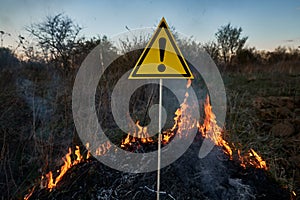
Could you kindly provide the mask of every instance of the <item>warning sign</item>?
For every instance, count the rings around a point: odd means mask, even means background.
[[[129,77],[129,79],[155,79],[159,78],[182,79],[192,79],[194,78],[188,66],[186,61],[182,55],[168,26],[164,18],[162,18],[157,29],[152,37],[141,55]]]

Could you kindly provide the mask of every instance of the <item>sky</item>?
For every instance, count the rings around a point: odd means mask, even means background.
[[[215,34],[220,27],[229,23],[237,27],[242,27],[243,31],[241,35],[250,37],[246,44],[249,47],[255,47],[261,50],[273,50],[279,46],[284,46],[296,48],[300,45],[300,0],[225,0],[176,0],[170,1],[148,0],[144,1],[138,0],[99,0],[97,1],[86,0],[0,0],[0,30],[11,34],[11,37],[7,34],[3,35],[3,46],[8,47],[15,47],[19,33],[25,37],[29,34],[25,31],[25,27],[33,23],[42,22],[46,16],[52,16],[62,12],[84,28],[82,34],[87,37],[107,35],[110,38],[123,32],[127,31],[126,26],[131,30],[139,28],[151,27],[155,28],[158,24],[161,18],[164,17],[169,25],[174,27],[177,31],[193,38],[199,42],[207,42],[215,39]]]

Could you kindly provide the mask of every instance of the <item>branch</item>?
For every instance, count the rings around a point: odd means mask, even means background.
[[[160,194],[168,195],[171,199],[176,200],[172,195],[164,191],[159,191]],[[148,189],[147,190],[154,193],[156,193],[158,192],[146,186],[144,186],[144,189]],[[142,187],[139,188],[143,189]]]

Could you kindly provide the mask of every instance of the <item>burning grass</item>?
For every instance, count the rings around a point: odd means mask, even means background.
[[[184,137],[183,132],[187,132],[196,124],[198,124],[198,128],[203,137],[209,139],[224,150],[224,153],[228,155],[229,160],[234,160],[233,155],[235,151],[238,155],[238,161],[242,167],[246,168],[246,167],[250,166],[255,168],[267,170],[268,169],[265,161],[261,157],[261,156],[252,149],[250,149],[247,155],[241,155],[239,149],[232,149],[227,141],[224,139],[222,134],[225,130],[218,126],[215,115],[210,104],[209,96],[208,95],[204,103],[204,115],[205,117],[202,124],[191,119],[191,112],[193,111],[193,107],[188,104],[188,92],[186,92],[184,101],[176,111],[174,119],[174,126],[162,133],[162,141],[163,145],[167,145],[176,134],[178,134],[182,137]],[[72,162],[72,151],[69,147],[68,153],[63,157],[64,165],[57,171],[58,175],[54,179],[52,170],[45,175],[46,180],[46,184],[41,184],[42,187],[47,188],[51,192],[62,179],[62,178],[70,168],[82,162],[86,162],[90,158],[91,154],[89,150],[89,143],[86,144],[87,152],[85,159],[80,152],[80,148],[77,145],[74,153],[75,157]],[[157,139],[150,138],[146,128],[139,125],[139,121],[137,121],[134,130],[123,139],[120,145],[123,149],[133,151],[138,151],[139,149],[143,149],[143,145],[152,145],[157,142]],[[100,156],[105,154],[111,147],[109,143],[107,144],[102,144],[94,153],[95,156]],[[190,79],[187,83],[187,90],[191,85]],[[42,177],[42,183],[44,178]]]
[[[293,98],[299,96],[299,77],[295,76],[255,74],[249,79],[250,75],[239,74],[235,75],[231,75],[224,78],[228,96],[229,107],[226,126],[226,131],[219,129],[216,139],[218,146],[221,146],[230,158],[230,151],[223,146],[228,145],[232,152],[232,159],[238,161],[239,159],[242,167],[252,166],[252,162],[259,168],[265,168],[265,165],[260,161],[261,157],[266,161],[268,172],[284,187],[289,189],[293,197],[299,194],[299,165],[297,165],[297,156],[299,156],[299,145],[297,145],[297,135],[300,128],[293,122],[296,132],[292,135],[284,138],[275,136],[269,131],[272,126],[274,121],[286,120],[284,116],[273,115],[270,117],[261,118],[253,106],[252,102],[256,97],[281,96],[285,96]],[[23,101],[16,97],[15,88],[9,88],[8,92],[1,93],[1,100],[4,102],[1,107],[3,111],[9,110],[11,117],[6,115],[7,120],[1,121],[9,123],[3,123],[1,131],[3,131],[2,143],[3,159],[1,159],[2,170],[7,177],[3,176],[3,180],[8,180],[1,185],[8,185],[10,189],[2,188],[4,196],[20,197],[20,194],[28,193],[27,198],[33,193],[40,189],[38,186],[32,187],[33,180],[38,176],[38,172],[45,168],[45,164],[49,162],[47,166],[51,168],[52,172],[52,184],[59,185],[56,180],[61,170],[56,171],[54,165],[56,158],[55,156],[64,150],[63,147],[71,142],[69,141],[62,143],[60,131],[65,126],[64,122],[56,123],[52,123],[50,128],[43,132],[51,132],[48,140],[44,141],[40,140],[36,135],[30,136],[30,140],[21,133],[27,130],[26,126],[31,123],[35,131],[37,126],[45,126],[45,124],[34,124],[31,120],[33,117]],[[22,158],[22,165],[17,168],[12,164],[11,160],[17,160],[18,156]],[[164,134],[164,146],[172,137],[173,131]],[[98,155],[104,154],[108,146],[105,144],[99,148]],[[76,148],[72,150],[71,159],[72,163],[76,161],[77,157],[75,153]],[[83,160],[77,166],[86,163],[86,158],[91,159],[91,155],[87,156],[83,155]],[[295,105],[292,111],[295,114],[299,106]],[[68,176],[70,170],[72,171],[72,167],[61,177]],[[35,165],[29,164],[29,160],[34,160]],[[22,147],[22,142],[27,142],[27,146]],[[19,152],[12,154],[14,148]],[[36,161],[43,160],[42,165]],[[20,183],[15,177],[20,177]],[[62,102],[58,98],[56,103]],[[178,109],[176,116],[180,115]],[[17,137],[21,141],[15,141]],[[48,179],[44,175],[44,181]],[[58,117],[55,121],[60,121]],[[222,139],[218,139],[220,134]],[[11,131],[12,126],[15,130]],[[265,112],[260,109],[259,112]],[[257,157],[255,152],[260,156]],[[31,149],[35,149],[34,153]]]
[[[227,115],[227,119],[225,137],[236,145],[240,149],[240,153],[245,154],[250,154],[249,149],[254,148],[265,158],[268,165],[268,172],[284,187],[289,189],[291,193],[300,194],[300,185],[299,160],[300,144],[298,139],[300,130],[299,121],[299,113],[296,112],[300,105],[299,96],[299,76],[274,73],[262,73],[260,74],[227,74],[224,78],[227,89],[229,108]],[[287,129],[287,128],[279,130],[277,125],[282,123],[294,128]],[[292,195],[294,199],[297,195]]]
[[[263,170],[268,170],[267,166],[266,161],[263,160],[259,154],[252,149],[248,150],[248,154],[242,155],[241,156],[240,149],[232,148],[226,140],[222,136],[225,131],[220,127],[218,125],[216,119],[216,117],[212,110],[212,106],[210,104],[209,96],[207,96],[204,107],[205,117],[203,125],[200,125],[199,128],[200,132],[202,133],[203,137],[208,138],[214,142],[214,144],[223,148],[225,153],[228,155],[231,160],[233,160],[233,153],[236,153],[238,155],[238,159],[242,167],[246,168],[246,166],[252,166],[256,168],[265,169]],[[233,142],[231,146],[234,146]]]

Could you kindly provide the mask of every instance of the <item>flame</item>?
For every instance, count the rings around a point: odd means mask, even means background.
[[[76,165],[84,161],[89,159],[91,157],[91,153],[89,149],[90,147],[89,143],[86,143],[86,147],[87,151],[86,158],[81,154],[79,145],[78,147],[77,145],[76,148],[74,152],[76,158],[72,161],[72,160],[71,156],[72,152],[71,148],[68,149],[68,153],[61,159],[64,161],[64,165],[57,171],[59,173],[57,177],[55,179],[53,176],[53,172],[51,171],[46,174],[46,177],[47,181],[46,186],[43,184],[41,184],[41,188],[45,187],[50,190],[50,191],[57,186],[57,184],[71,167]],[[111,146],[110,142],[108,142],[103,144],[96,149],[95,154],[96,156],[100,156],[104,154],[109,150]],[[44,176],[42,176],[42,180],[41,183],[43,183]]]
[[[139,143],[139,142],[144,144],[147,143],[152,143],[154,142],[152,138],[150,137],[148,132],[147,127],[144,127],[139,124],[141,122],[137,121],[133,129],[134,129],[132,133],[128,133],[125,139],[124,138],[121,144],[121,148],[122,146],[123,148],[128,145],[132,145],[134,143]]]
[[[92,156],[91,155],[89,148],[89,143],[86,143],[87,154],[86,159],[88,159]]]
[[[162,144],[168,144],[175,135],[175,133],[182,137],[184,133],[187,134],[189,130],[197,126],[203,137],[211,139],[216,145],[222,147],[224,151],[229,157],[229,159],[233,160],[233,151],[227,141],[223,139],[223,134],[224,132],[222,128],[218,126],[215,115],[212,110],[210,103],[209,95],[206,99],[204,105],[204,111],[205,117],[202,125],[193,119],[191,114],[194,108],[188,104],[188,98],[189,96],[188,91],[186,91],[184,100],[176,111],[175,114],[173,127],[167,130],[162,133]],[[69,169],[73,166],[78,164],[91,157],[90,147],[89,143],[86,143],[87,154],[85,159],[81,154],[79,146],[76,146],[74,153],[76,157],[72,163],[71,156],[72,152],[70,147],[67,154],[63,158],[64,164],[59,171],[58,177],[54,178],[51,170],[47,175],[46,173],[47,183],[47,187],[50,191],[57,186],[57,184],[62,178],[67,171]],[[134,144],[138,147],[142,144],[149,144],[154,143],[153,139],[149,136],[147,127],[141,127],[139,120],[131,127],[134,127],[132,132],[128,133],[121,143],[121,147],[125,148]],[[266,170],[268,169],[265,161],[251,148],[246,155],[242,156],[240,151],[238,148],[237,153],[241,166],[245,168],[249,165]],[[110,142],[106,142],[96,148],[95,155],[98,156],[104,155],[111,147]],[[191,86],[192,82],[189,78],[186,87],[187,89]],[[32,195],[33,191],[32,191],[26,196],[27,200]]]
[[[192,81],[193,80],[189,79],[188,78],[186,88],[189,88],[191,86],[192,82]]]
[[[183,132],[187,132],[188,129],[194,128],[195,120],[191,119],[191,117],[190,113],[192,112],[192,108],[188,105],[187,101],[189,96],[188,92],[185,92],[185,97],[179,108],[175,111],[174,123],[173,127],[167,130],[162,132],[162,144],[168,144],[173,137],[175,136],[175,131],[181,138]],[[130,146],[135,144],[138,143],[136,147],[139,147],[139,143],[144,143],[142,144],[150,143],[154,143],[153,139],[150,137],[147,131],[147,127],[141,127],[138,120],[132,127],[136,127],[132,133],[128,133],[126,137],[122,140],[121,146],[122,148],[126,148],[126,146]],[[192,82],[190,78],[187,81],[186,88],[188,89],[191,85]]]
[[[227,141],[223,139],[222,135],[223,131],[221,127],[218,126],[216,119],[216,117],[212,110],[212,106],[210,104],[209,96],[207,96],[204,106],[205,119],[204,120],[203,125],[198,124],[199,131],[202,133],[203,137],[211,139],[216,145],[221,147],[223,148],[225,153],[229,156],[230,160],[234,159],[233,158],[233,151]],[[250,149],[246,155],[242,156],[240,151],[238,148],[237,152],[238,158],[241,166],[245,169],[247,165],[255,166],[253,167],[266,170],[268,170],[268,168],[266,162],[261,157],[261,156],[252,149]]]
[[[149,135],[147,129],[147,127],[143,127],[139,125],[139,121],[137,121],[136,126],[137,124],[138,132],[137,131],[138,138],[140,138],[142,143],[152,143],[153,141],[153,140]]]
[[[107,141],[107,142],[100,145],[96,150],[95,155],[97,156],[101,156],[105,154],[106,154],[106,153],[111,147],[111,145],[109,141]]]
[[[75,155],[76,155],[76,159],[73,163],[73,165],[75,165],[81,162],[83,158],[84,157],[80,154],[80,150],[79,146],[76,146]]]
[[[128,134],[126,138],[122,141],[121,147],[125,147],[125,145],[130,144],[131,139],[130,138],[130,134]]]
[[[175,129],[179,126],[180,122],[180,117],[181,119],[182,112],[181,108],[178,108],[175,112],[174,123],[173,128],[172,126],[171,130],[164,131],[162,135],[162,143],[165,144],[169,143],[169,142],[171,139],[175,134]]]
[[[257,168],[268,170],[266,163],[253,149],[250,149],[249,156],[253,157],[255,159],[251,159],[250,158],[249,163]]]
[[[54,180],[52,171],[50,171],[47,175],[46,173],[47,180],[48,178],[48,183],[47,188],[50,189],[51,192],[52,190],[62,178],[69,168],[71,168],[72,164],[71,159],[71,149],[70,147],[68,152],[63,159],[64,163],[65,164],[61,167],[59,175],[58,175]]]
[[[238,152],[238,157],[240,162],[240,166],[243,166],[241,167],[246,168],[246,164],[244,160],[244,158],[245,157],[241,156],[241,153],[239,149],[238,148],[237,154]]]
[[[245,156],[241,156],[240,150],[238,150],[238,155],[240,163],[240,165],[244,168],[246,168],[247,165],[250,165],[260,169],[268,170],[268,168],[266,162],[259,156],[257,152],[256,152],[252,149],[250,149]]]
[[[25,195],[23,199],[26,200],[28,200],[32,195],[35,189],[35,185],[30,191],[29,189],[29,193]]]
[[[228,155],[229,155],[230,159],[232,159],[232,150],[229,145],[227,141],[225,141],[222,137],[222,132],[223,132],[222,128],[217,125],[216,117],[212,110],[212,106],[210,104],[210,100],[208,94],[204,104],[204,108],[205,118],[203,123],[204,124],[199,126],[199,131],[202,133],[203,137],[211,139],[217,146],[220,146],[224,148],[224,152]]]
[[[185,97],[179,108],[176,110],[174,120],[174,126],[168,132],[168,130],[163,133],[162,136],[162,143],[165,144],[169,143],[171,138],[175,135],[175,131],[177,128],[176,134],[178,134],[180,138],[181,137],[183,136],[182,134],[193,128],[194,128],[197,123],[195,120],[196,119],[192,119],[191,114],[193,108],[188,104],[188,96],[189,98],[188,90],[185,94]],[[192,82],[191,79],[188,79],[186,87],[187,89],[190,87]]]

